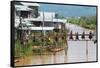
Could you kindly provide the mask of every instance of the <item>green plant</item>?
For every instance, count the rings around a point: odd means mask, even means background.
[[[91,29],[95,29],[96,27],[96,16],[83,16],[79,18],[75,17],[68,18],[68,22],[70,23],[79,25],[85,28]]]

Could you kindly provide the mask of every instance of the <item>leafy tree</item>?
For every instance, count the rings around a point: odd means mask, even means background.
[[[79,18],[78,17],[74,17],[68,18],[68,22],[70,23],[79,25],[85,28],[91,29],[95,29],[96,25],[96,16],[89,16],[85,17],[87,16],[83,16]]]

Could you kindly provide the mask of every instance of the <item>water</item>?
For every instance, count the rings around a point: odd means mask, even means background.
[[[37,55],[29,56],[22,58],[20,58],[20,61],[16,63],[16,66],[32,65],[37,65],[46,64],[50,64],[65,63],[80,62],[97,61],[96,60],[96,53],[97,55],[96,50],[97,45],[93,43],[95,42],[91,41],[70,41],[72,40],[68,41],[68,50],[66,47],[66,49],[59,52],[53,53],[48,53],[44,55]],[[74,32],[77,32],[82,33],[84,31],[87,33],[89,33],[89,30],[83,28],[78,26],[76,28],[76,25],[72,25],[72,23],[68,28]],[[66,24],[67,27],[69,24]]]

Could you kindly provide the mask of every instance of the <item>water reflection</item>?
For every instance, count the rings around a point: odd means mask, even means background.
[[[65,51],[64,63],[67,63],[68,57],[67,58],[68,47],[67,48],[66,46]]]
[[[19,62],[15,63],[16,65],[16,66],[31,65],[36,65],[45,64],[49,64],[64,63],[79,62],[94,61],[96,61],[96,44],[93,43],[93,41],[86,41],[88,42],[84,41],[68,41],[68,49],[67,46],[64,50],[57,52],[52,52],[54,53],[50,52],[46,52],[46,54],[40,54],[34,55],[34,54],[31,56],[29,56],[22,58],[19,59]]]
[[[86,41],[86,63],[88,60],[88,41]]]

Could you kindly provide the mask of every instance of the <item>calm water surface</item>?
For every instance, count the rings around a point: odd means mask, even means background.
[[[53,53],[48,53],[44,55],[35,55],[22,58],[20,58],[20,61],[16,63],[16,66],[18,66],[22,65],[20,66],[25,65],[33,65],[48,64],[62,63],[66,63],[79,62],[83,62],[92,61],[96,61],[96,49],[97,45],[93,43],[95,42],[91,41],[86,41],[88,42],[84,41],[68,41],[68,50],[66,47],[66,49],[59,52]],[[83,28],[75,25],[70,24],[66,24],[66,28],[67,27],[74,32],[77,32],[82,33],[84,31],[87,33],[89,33],[89,30]]]

